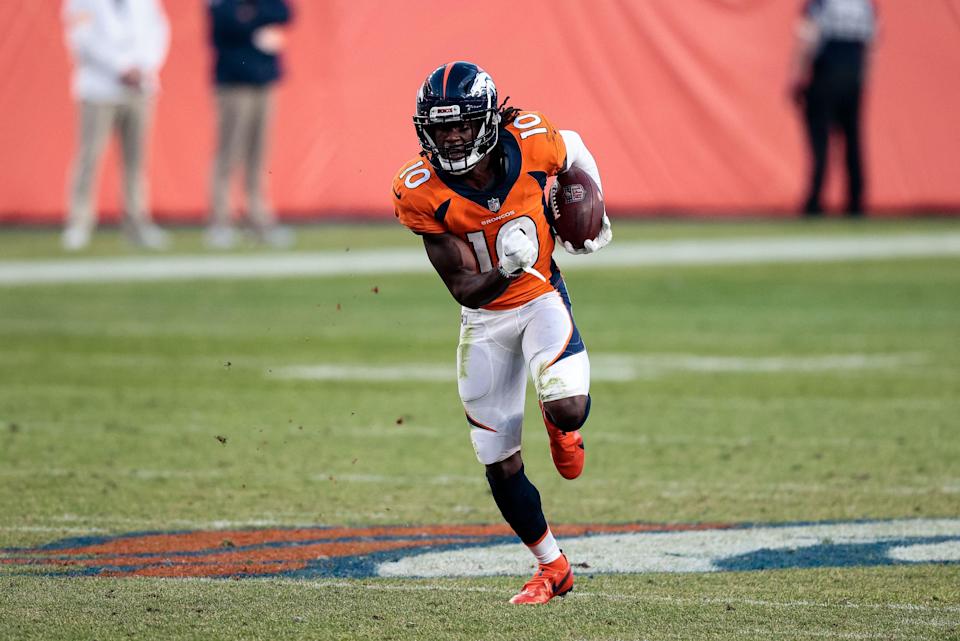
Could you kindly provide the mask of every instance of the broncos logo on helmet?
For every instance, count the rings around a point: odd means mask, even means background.
[[[413,120],[421,146],[435,166],[450,173],[461,174],[469,171],[497,145],[500,116],[498,112],[497,93],[496,87],[490,75],[472,62],[457,61],[440,66],[429,74],[417,94],[416,111]],[[456,149],[438,146],[434,135],[437,126],[461,122],[470,124],[474,132],[473,140],[457,145]]]

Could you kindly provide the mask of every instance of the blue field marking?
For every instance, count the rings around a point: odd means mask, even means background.
[[[328,578],[371,578],[381,576],[475,576],[525,572],[528,556],[516,536],[502,533],[503,528],[474,525],[419,526],[246,528],[230,530],[133,532],[114,536],[71,537],[30,548],[0,549],[0,563],[15,574],[33,574],[28,567],[45,566],[45,575],[68,577],[158,575],[169,578],[200,576],[219,578],[281,577],[307,579]],[[960,518],[943,518],[709,525],[629,523],[596,525],[600,532],[577,526],[567,530],[584,533],[559,537],[574,560],[588,565],[593,573],[745,571],[818,568],[887,566],[923,563],[960,564]],[[232,537],[251,542],[243,545],[224,544]],[[293,533],[304,538],[283,541]],[[911,546],[927,546],[912,552]],[[336,536],[323,536],[339,529]]]
[[[820,545],[787,549],[764,549],[750,553],[718,560],[716,564],[721,570],[738,571],[747,571],[836,567],[912,565],[918,562],[894,559],[889,556],[890,550],[895,547],[954,541],[960,545],[960,537],[921,537],[898,539],[872,543],[842,544],[829,543]],[[959,561],[944,560],[930,562],[949,564]]]

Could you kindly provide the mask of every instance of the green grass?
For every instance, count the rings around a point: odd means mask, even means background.
[[[420,582],[394,580],[304,583],[254,580],[239,582],[164,581],[63,581],[51,592],[49,582],[31,578],[12,578],[7,586],[18,595],[9,608],[12,624],[6,628],[8,638],[78,638],[279,639],[489,640],[544,639],[740,639],[751,640],[821,638],[957,639],[956,611],[941,614],[946,604],[960,600],[960,574],[956,567],[941,569],[926,566],[906,569],[854,569],[687,576],[668,575],[584,577],[572,596],[541,608],[504,607],[503,601],[517,582],[506,578]]]
[[[294,525],[497,523],[501,521],[469,444],[455,383],[293,381],[269,376],[276,367],[313,363],[452,364],[459,312],[435,274],[357,277],[0,287],[0,548],[38,545],[76,534],[195,529],[195,523],[265,521]],[[821,371],[709,372],[674,370],[629,382],[594,381],[586,476],[572,485],[557,477],[530,397],[524,456],[551,522],[797,521],[960,516],[960,261],[955,258],[843,263],[638,268],[568,273],[576,318],[592,356],[688,354],[756,359],[855,354],[903,358],[897,367]],[[702,574],[582,575],[574,596],[539,610],[509,608],[503,602],[521,582],[517,577],[453,580],[226,581],[50,578],[0,566],[0,639],[220,638],[425,639],[581,639],[960,638],[960,565],[910,566]],[[853,223],[618,224],[617,240],[884,234],[960,230],[955,221],[882,222]],[[418,247],[418,240],[397,226],[336,226],[303,229],[299,249]],[[1,258],[59,257],[56,234],[17,230],[0,236]],[[107,256],[131,253],[111,231],[99,234],[92,253]],[[201,252],[199,231],[178,232],[177,252]]]

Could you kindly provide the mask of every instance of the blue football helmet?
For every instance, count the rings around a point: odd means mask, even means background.
[[[442,65],[429,74],[417,94],[416,112],[413,119],[421,146],[436,167],[453,174],[462,174],[469,171],[497,145],[500,119],[498,108],[496,87],[491,77],[481,68],[470,62],[458,61]],[[475,133],[473,140],[457,147],[453,156],[449,147],[439,148],[433,135],[435,126],[452,122],[470,122]]]

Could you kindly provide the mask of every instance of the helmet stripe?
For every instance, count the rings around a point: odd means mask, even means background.
[[[447,89],[446,89],[449,76],[454,64],[446,64],[444,70],[444,74],[442,84],[442,97],[445,98]]]

